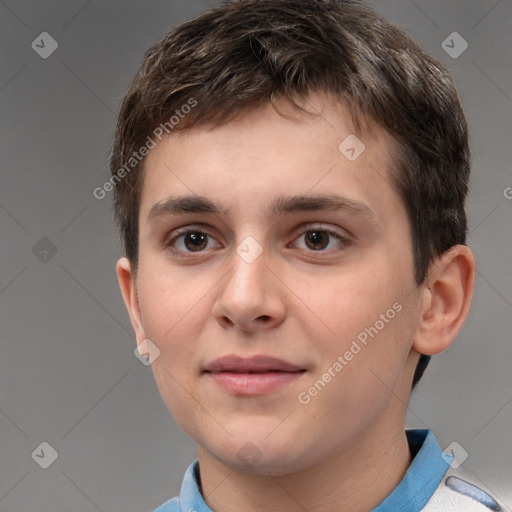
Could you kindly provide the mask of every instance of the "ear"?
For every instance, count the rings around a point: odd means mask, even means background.
[[[422,290],[422,301],[418,326],[412,347],[421,354],[432,355],[440,352],[449,347],[462,327],[469,311],[474,289],[476,268],[473,254],[467,246],[457,244],[438,257],[432,264]]]
[[[132,326],[135,332],[137,344],[138,345],[146,338],[142,324],[142,319],[140,311],[139,302],[136,286],[134,279],[130,261],[125,257],[121,257],[116,264],[116,270],[123,299],[129,314]]]

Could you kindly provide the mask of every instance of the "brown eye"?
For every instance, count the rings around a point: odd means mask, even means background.
[[[334,230],[327,227],[312,225],[307,227],[310,229],[304,229],[295,241],[293,245],[303,250],[325,253],[330,253],[334,250],[338,250],[338,251],[346,249],[351,245],[351,240]]]
[[[198,251],[202,250],[207,246],[208,240],[208,235],[201,232],[190,232],[184,235],[184,244],[187,249],[191,251]]]
[[[179,253],[187,254],[204,252],[206,250],[222,247],[211,235],[197,229],[186,229],[176,233],[174,237],[169,237],[165,243],[165,246],[170,248]]]
[[[330,236],[327,232],[323,231],[308,231],[305,235],[305,239],[307,247],[313,250],[321,250],[325,248],[329,243]]]

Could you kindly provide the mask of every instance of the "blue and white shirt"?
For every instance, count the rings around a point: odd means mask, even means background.
[[[474,483],[458,469],[451,467],[453,456],[442,452],[433,433],[425,429],[413,429],[405,431],[411,451],[416,454],[411,465],[400,483],[372,512],[512,512],[509,508]],[[212,512],[202,497],[199,484],[199,466],[197,460],[188,467],[184,477],[179,497],[175,497],[158,507],[154,512]]]

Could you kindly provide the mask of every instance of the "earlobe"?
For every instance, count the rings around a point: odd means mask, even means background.
[[[438,257],[432,264],[422,292],[423,296],[417,332],[414,340],[413,347],[419,354],[431,355],[441,352],[449,347],[462,327],[469,311],[474,289],[475,277],[475,263],[472,251],[465,245],[456,245]]]
[[[135,281],[134,283],[132,268],[130,261],[125,257],[121,257],[116,264],[116,270],[121,293],[126,307],[130,317],[131,323],[136,335],[137,344],[141,343],[146,338],[142,324],[140,311],[139,300],[137,293]]]

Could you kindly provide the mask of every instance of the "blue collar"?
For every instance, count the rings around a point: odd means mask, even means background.
[[[406,510],[410,512],[418,512],[422,510],[436,490],[449,467],[452,456],[443,453],[431,431],[424,429],[405,430],[411,452],[416,454],[407,472],[395,490],[371,512],[394,512],[398,510]]]
[[[399,510],[406,510],[410,512],[420,512],[431,498],[449,467],[451,456],[444,454],[439,446],[433,433],[425,429],[406,430],[407,439],[412,453],[416,453],[411,465],[402,480],[392,493],[370,512],[395,512]],[[186,512],[192,510],[199,512],[212,512],[202,497],[199,484],[199,466],[197,460],[188,467],[183,480],[179,498],[173,498],[157,508],[154,512]]]

